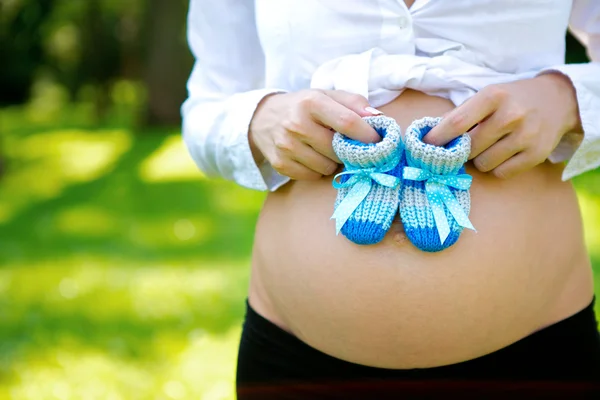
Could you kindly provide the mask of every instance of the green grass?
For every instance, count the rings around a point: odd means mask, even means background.
[[[182,145],[177,128],[137,132],[124,114],[115,114],[108,125],[97,126],[91,122],[89,109],[81,105],[45,111],[26,107],[1,110],[2,144],[7,163],[0,185],[0,398],[31,399],[232,399],[236,350],[248,282],[249,264],[254,225],[265,194],[244,190],[230,183],[205,181],[195,168]],[[600,272],[600,173],[595,172],[576,179],[586,223],[587,240],[596,268]]]

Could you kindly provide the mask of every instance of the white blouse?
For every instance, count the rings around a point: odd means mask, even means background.
[[[600,166],[600,0],[418,0],[409,8],[400,0],[191,0],[188,18],[188,38],[196,62],[188,83],[189,96],[182,107],[184,139],[191,155],[199,167],[207,176],[220,176],[252,189],[275,190],[290,179],[276,173],[268,164],[257,166],[252,157],[248,141],[249,124],[259,100],[271,93],[296,91],[308,88],[339,89],[361,94],[375,107],[388,103],[408,88],[449,99],[457,106],[487,85],[529,78],[546,71],[559,71],[570,78],[576,90],[584,135],[567,134],[549,158],[554,162],[569,160],[563,175],[563,180]],[[566,29],[569,25],[574,34],[585,44],[592,63],[564,65]]]

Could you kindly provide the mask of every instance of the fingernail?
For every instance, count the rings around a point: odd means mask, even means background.
[[[366,111],[374,115],[383,115],[384,113],[374,108],[369,106],[370,107],[366,107],[365,110]]]

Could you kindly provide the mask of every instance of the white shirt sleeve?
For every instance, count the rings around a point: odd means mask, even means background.
[[[266,95],[285,91],[274,88],[264,88],[264,55],[260,44],[256,27],[254,0],[191,0],[188,15],[188,42],[196,61],[187,85],[188,97],[181,109],[183,121],[183,137],[191,156],[199,168],[209,177],[220,176],[249,188],[259,190],[275,190],[290,179],[277,174],[269,164],[257,166],[252,156],[248,140],[249,125],[258,104]]]
[[[556,71],[568,76],[575,87],[583,130],[583,135],[575,133],[566,134],[549,158],[553,162],[560,162],[570,159],[563,173],[563,179],[566,180],[600,166],[600,0],[574,0],[570,20],[570,28],[574,35],[586,46],[591,62],[583,64],[571,64],[556,66],[546,69],[541,73]]]

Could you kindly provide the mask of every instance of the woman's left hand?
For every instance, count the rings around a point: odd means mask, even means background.
[[[487,86],[466,102],[449,113],[424,138],[424,142],[436,145],[443,145],[467,131],[472,140],[470,159],[474,160],[475,167],[482,172],[490,171],[499,178],[508,178],[544,162],[557,145],[566,132],[582,131],[575,90],[568,77],[557,73],[549,73],[534,78],[507,83]]]

